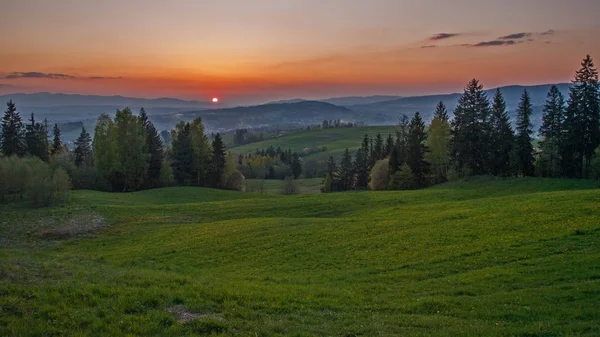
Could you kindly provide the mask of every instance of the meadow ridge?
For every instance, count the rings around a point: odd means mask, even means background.
[[[44,336],[119,335],[162,336],[214,335],[290,336],[596,336],[600,334],[600,192],[597,181],[579,180],[475,178],[416,191],[362,192],[285,196],[179,187],[120,194],[73,190],[71,202],[61,207],[34,209],[18,204],[0,205],[0,336]]]

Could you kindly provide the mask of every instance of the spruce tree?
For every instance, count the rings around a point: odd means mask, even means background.
[[[338,191],[339,183],[338,168],[334,159],[331,155],[329,157],[326,164],[327,167],[325,179],[323,185],[322,191],[326,193],[330,192],[334,192]]]
[[[194,153],[193,153],[189,135],[190,133],[190,123],[186,123],[182,121],[177,124],[175,130],[172,131],[172,141],[171,164],[175,181],[180,185],[188,185],[193,183],[195,177],[192,172],[194,168]]]
[[[35,117],[33,113],[31,114],[30,123],[26,126],[25,139],[26,139],[27,151],[31,156],[37,157],[47,162],[49,160],[48,153],[48,137],[46,124],[42,124],[35,121]]]
[[[492,159],[491,172],[493,175],[508,176],[511,174],[510,155],[514,141],[514,133],[511,126],[510,118],[507,111],[505,101],[503,96],[499,89],[497,89],[493,98],[492,109],[492,126],[491,145],[493,154]]]
[[[385,151],[385,153],[384,158],[390,155],[393,149],[394,145],[394,139],[392,135],[393,134],[388,134],[388,136],[386,140]]]
[[[17,112],[16,107],[12,100],[7,101],[7,108],[1,122],[0,138],[0,142],[2,153],[7,157],[14,155],[22,156],[26,153],[25,130],[22,118],[20,116],[19,112]]]
[[[517,117],[516,126],[517,132],[515,142],[515,157],[517,161],[515,166],[518,170],[518,173],[523,176],[533,176],[534,172],[534,168],[533,164],[534,160],[533,153],[532,137],[533,131],[531,122],[530,122],[533,111],[530,97],[527,91],[525,90],[522,95],[517,110]]]
[[[579,105],[581,101],[579,97],[579,92],[571,88],[565,111],[565,116],[562,128],[562,135],[560,144],[561,170],[562,175],[570,178],[581,177],[583,157],[581,155],[580,146],[582,137],[581,132],[582,128],[580,124],[581,119],[579,113],[580,109]]]
[[[223,175],[225,168],[226,160],[225,146],[219,133],[217,133],[212,143],[212,167],[213,183],[215,187],[221,187],[223,182]]]
[[[539,162],[539,169],[542,176],[557,177],[561,175],[561,153],[560,148],[563,138],[563,127],[565,116],[564,97],[555,85],[553,85],[547,95],[543,111],[542,122],[539,131],[541,137],[540,146],[541,152]]]
[[[51,147],[51,153],[53,156],[61,153],[63,149],[63,144],[61,138],[61,133],[60,129],[56,123],[53,128],[53,139]]]
[[[449,121],[449,118],[448,113],[446,107],[442,101],[440,101],[436,106],[434,114],[434,118],[436,118],[442,121]]]
[[[161,175],[161,170],[164,157],[163,143],[159,134],[153,124],[149,119],[144,108],[141,108],[139,117],[146,135],[145,150],[148,154],[148,159],[147,163],[148,167],[144,181],[144,186],[148,188],[158,187]]]
[[[374,150],[374,154],[375,160],[380,160],[384,158],[385,157],[384,152],[384,144],[382,136],[379,132],[375,137]]]
[[[459,100],[454,115],[454,119],[452,123],[453,129],[453,157],[460,175],[471,174],[475,175],[488,173],[490,157],[489,131],[490,111],[490,104],[481,84],[475,78],[469,82]]]
[[[339,189],[343,191],[347,191],[353,189],[354,185],[354,174],[352,166],[352,157],[348,149],[346,149],[341,158],[339,170],[338,174],[339,178],[339,185],[340,183]]]
[[[75,142],[75,147],[74,151],[75,159],[75,163],[77,167],[86,166],[91,164],[91,153],[92,155],[91,146],[91,138],[89,134],[83,126],[80,135]]]
[[[425,155],[428,151],[425,141],[427,140],[427,134],[425,131],[425,124],[421,117],[419,112],[416,112],[410,123],[407,147],[407,151],[406,162],[416,177],[418,185],[424,188],[427,184],[427,176],[429,173],[429,168],[430,164],[425,160]]]
[[[576,72],[573,90],[578,92],[579,103],[577,112],[579,123],[580,144],[577,145],[579,156],[582,160],[581,166],[582,170],[581,177],[587,177],[590,170],[590,164],[595,150],[600,144],[600,102],[598,76],[598,72],[594,65],[592,58],[588,54],[581,64],[581,68]]]

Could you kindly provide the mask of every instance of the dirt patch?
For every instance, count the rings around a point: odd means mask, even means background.
[[[79,214],[49,228],[45,228],[39,232],[40,237],[47,239],[65,239],[75,237],[93,237],[93,233],[105,227],[105,222],[102,216],[91,213],[86,214]]]
[[[218,321],[224,321],[223,315],[219,314],[204,314],[194,313],[189,311],[182,305],[176,305],[166,310],[169,313],[175,316],[179,323],[186,323],[195,319],[210,319]]]

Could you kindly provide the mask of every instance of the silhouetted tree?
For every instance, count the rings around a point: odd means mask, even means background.
[[[22,118],[20,116],[19,112],[17,112],[16,107],[12,100],[7,101],[7,108],[2,119],[0,134],[0,143],[3,154],[7,157],[14,155],[22,156],[26,153],[25,133],[25,129]]]
[[[510,156],[514,142],[514,134],[511,125],[510,118],[506,109],[506,104],[503,96],[499,89],[497,89],[493,98],[492,109],[492,129],[490,146],[492,147],[492,154],[491,158],[492,162],[491,167],[491,173],[494,175],[509,176],[511,167],[510,164]]]
[[[442,101],[440,101],[436,106],[434,114],[434,118],[437,118],[438,120],[445,121],[449,121],[449,118],[448,113],[446,107]]]
[[[416,112],[410,123],[407,147],[407,151],[406,162],[416,177],[418,186],[424,188],[427,184],[427,176],[429,173],[429,168],[430,164],[425,160],[425,155],[429,150],[425,144],[427,138],[427,134],[425,131],[425,124],[421,117],[419,112]]]
[[[338,174],[340,186],[339,189],[344,191],[351,190],[354,185],[354,174],[352,164],[352,156],[347,148],[342,156],[340,163],[339,172]]]
[[[92,152],[91,147],[91,138],[89,134],[83,126],[82,130],[79,136],[75,142],[74,157],[75,155],[75,163],[78,168],[84,165],[91,165]]]
[[[148,154],[148,168],[145,177],[144,186],[148,188],[157,187],[159,184],[161,176],[161,170],[164,157],[163,143],[158,132],[151,121],[149,120],[144,108],[141,108],[139,116],[140,121],[144,129],[146,138],[145,149]]]
[[[213,164],[212,169],[214,180],[213,180],[215,188],[222,185],[223,179],[223,174],[225,166],[225,158],[226,156],[224,143],[223,142],[220,133],[217,133],[212,143],[212,148],[213,152],[212,156]]]
[[[533,134],[532,125],[530,121],[533,111],[530,97],[527,91],[525,90],[522,95],[517,110],[517,117],[516,126],[517,132],[515,142],[515,157],[517,161],[515,167],[518,171],[518,174],[525,176],[532,176],[534,172],[534,168],[533,164],[534,160],[533,154],[532,135]]]
[[[51,147],[51,153],[53,156],[61,153],[63,149],[63,144],[61,138],[61,133],[60,129],[56,123],[53,128],[53,139]]]
[[[557,177],[561,175],[561,151],[560,147],[563,140],[563,130],[565,114],[564,101],[564,97],[554,84],[550,90],[547,96],[543,111],[542,122],[539,131],[541,137],[540,144],[541,153],[538,161],[540,173],[543,176]]]

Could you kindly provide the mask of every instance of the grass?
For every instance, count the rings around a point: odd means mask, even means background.
[[[303,157],[307,159],[326,160],[331,154],[335,158],[340,158],[347,147],[350,150],[355,150],[359,148],[365,134],[367,134],[371,137],[375,137],[377,133],[381,133],[385,140],[390,132],[394,136],[398,126],[365,126],[367,127],[346,128],[315,130],[293,132],[281,137],[262,141],[232,148],[231,151],[237,154],[243,154],[265,149],[272,145],[275,148],[280,147],[285,150],[290,149],[294,152],[302,152],[305,148],[326,146],[327,150],[324,152],[316,153]]]
[[[0,336],[48,336],[117,335],[164,336],[208,335],[245,336],[594,336],[600,335],[600,193],[595,182],[540,179],[477,179],[416,191],[394,192],[364,192],[287,196],[217,191],[199,188],[171,188],[125,194],[76,191],[69,206],[32,210],[19,205],[0,205]],[[61,238],[42,235],[55,230],[72,234]],[[87,218],[103,224],[90,229],[84,226]]]
[[[295,180],[295,183],[298,188],[298,194],[312,194],[319,193],[322,186],[323,178],[311,178],[309,179],[299,179]],[[263,185],[264,189],[263,193],[276,194],[280,194],[283,188],[285,181],[283,180],[274,180],[262,180]],[[247,191],[252,192],[257,192],[260,180],[254,179],[247,179],[246,181]]]

